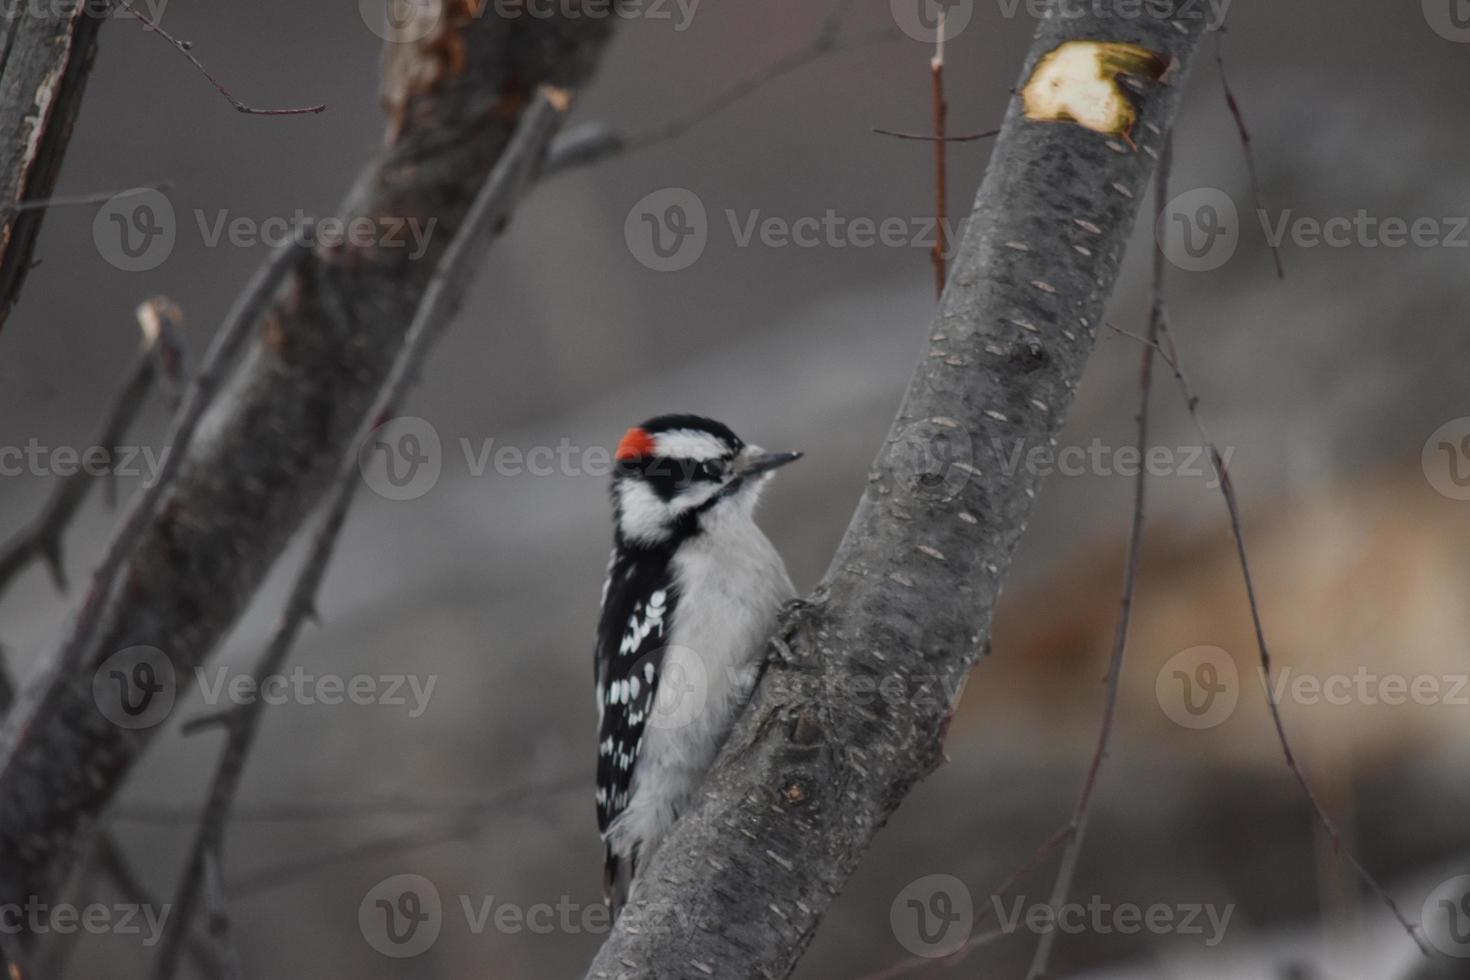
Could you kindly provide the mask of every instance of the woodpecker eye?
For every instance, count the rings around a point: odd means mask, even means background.
[[[718,460],[712,460],[700,463],[695,472],[697,478],[704,480],[717,481],[724,479],[727,468],[725,462]]]

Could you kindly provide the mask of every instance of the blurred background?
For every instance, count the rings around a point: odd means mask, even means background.
[[[408,501],[361,493],[320,602],[324,625],[305,634],[292,661],[312,676],[408,677],[403,703],[271,706],[230,835],[225,881],[244,976],[545,978],[580,976],[604,934],[594,809],[591,639],[610,534],[603,454],[629,425],[667,410],[713,415],[764,446],[807,452],[770,490],[762,521],[804,591],[822,577],[917,356],[935,304],[927,244],[861,247],[840,234],[810,247],[742,239],[750,220],[899,219],[918,231],[933,205],[931,147],[872,133],[929,126],[929,46],[901,31],[900,0],[859,0],[842,23],[842,44],[666,142],[548,180],[525,202],[405,409],[439,439],[439,477]],[[1470,841],[1467,658],[1470,423],[1464,93],[1470,52],[1449,1],[1237,4],[1198,60],[1177,129],[1172,193],[1235,205],[1234,240],[1197,262],[1173,243],[1167,285],[1176,336],[1214,437],[1230,453],[1278,672],[1289,677],[1282,712],[1305,769],[1351,845],[1415,921],[1437,885],[1463,871]],[[1416,964],[1414,944],[1329,851],[1274,741],[1222,499],[1168,373],[1155,387],[1155,440],[1169,459],[1152,479],[1147,543],[1117,727],[1072,896],[1078,903],[1231,910],[1222,931],[1086,929],[1059,937],[1052,976],[1398,978]],[[45,500],[56,447],[85,447],[139,342],[133,307],[158,292],[179,301],[195,356],[266,249],[210,242],[200,222],[329,214],[384,131],[375,88],[381,43],[357,4],[167,4],[160,19],[247,103],[330,106],[319,117],[242,117],[173,51],[126,18],[109,25],[57,193],[79,194],[168,180],[178,239],[165,262],[143,273],[116,269],[93,239],[95,207],[59,209],[48,217],[29,284],[0,338],[0,447],[42,446],[41,463],[0,479],[0,534],[18,530]],[[904,803],[828,916],[797,976],[864,977],[907,963],[912,976],[1021,977],[1037,936],[1023,925],[957,961],[936,959],[901,921],[905,889],[941,887],[990,912],[989,893],[1068,818],[1096,735],[1133,484],[1117,451],[1131,442],[1140,345],[1105,332],[1059,446],[1098,450],[1049,478],[1017,557],[987,659],[974,672],[947,746],[950,761]],[[829,11],[823,3],[705,3],[626,21],[575,117],[635,133],[700,114],[707,100],[812,42]],[[167,902],[221,739],[177,734],[180,722],[211,709],[193,679],[114,813],[116,830],[152,894]],[[1034,29],[1026,5],[978,0],[947,50],[952,133],[996,126]],[[443,909],[439,938],[413,959],[380,954],[358,908],[393,875],[427,878]],[[16,675],[55,645],[76,604],[35,568],[0,603],[0,641]],[[692,193],[708,214],[703,252],[683,269],[656,272],[637,238],[640,209],[673,187]],[[229,676],[247,672],[265,645],[299,554],[289,552],[214,664]],[[146,935],[68,939],[67,976],[146,976]],[[1109,315],[1115,325],[1144,330],[1154,234],[1141,219]],[[1251,131],[1267,218],[1260,221],[1212,55],[1219,43]],[[1373,230],[1313,245],[1309,222],[1429,219],[1419,242],[1394,246]],[[94,502],[69,536],[67,559],[80,582],[116,518]],[[987,141],[950,148],[951,210],[963,216],[988,158]],[[1209,660],[1224,698],[1202,722],[1179,679]],[[1051,864],[1019,884],[1002,911],[1046,902]],[[567,447],[548,475],[494,453]],[[168,415],[157,404],[131,440],[156,450]],[[1265,232],[1281,226],[1286,279],[1276,279]],[[121,902],[105,882],[89,882],[73,900]],[[1357,678],[1346,697],[1329,696],[1333,678]],[[1394,677],[1426,696],[1396,698]]]

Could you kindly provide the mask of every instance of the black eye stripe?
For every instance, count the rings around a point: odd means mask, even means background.
[[[707,461],[663,456],[644,457],[619,461],[617,476],[639,478],[647,484],[664,500],[669,500],[677,493],[698,482],[717,483],[724,479],[728,472],[731,454]]]
[[[728,464],[723,458],[701,462],[696,469],[696,476],[701,479],[715,481],[722,480],[728,469]]]

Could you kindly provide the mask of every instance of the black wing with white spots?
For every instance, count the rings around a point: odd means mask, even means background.
[[[630,785],[662,671],[665,644],[677,600],[667,553],[630,552],[618,550],[609,571],[597,633],[595,675],[600,716],[596,796],[599,828],[603,833],[628,804]]]

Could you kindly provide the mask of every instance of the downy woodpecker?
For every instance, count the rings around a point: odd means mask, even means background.
[[[618,446],[611,490],[616,533],[596,636],[595,673],[599,728],[596,800],[599,826],[605,845],[604,894],[616,915],[626,901],[635,876],[691,800],[750,693],[782,605],[796,596],[781,558],[752,518],[754,506],[773,470],[800,457],[801,453],[771,453],[746,444],[722,423],[693,415],[666,415],[628,430]]]

